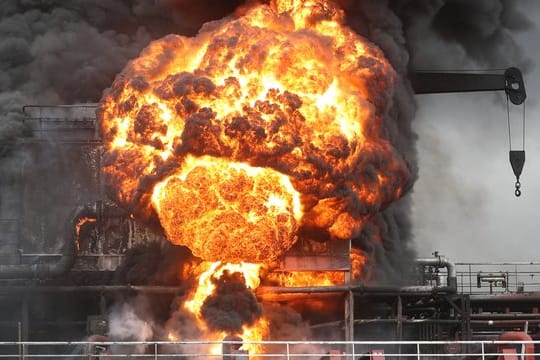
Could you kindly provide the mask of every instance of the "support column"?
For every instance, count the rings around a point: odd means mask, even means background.
[[[354,295],[352,291],[347,291],[345,298],[345,340],[348,342],[352,342],[355,340],[354,335]],[[346,351],[349,355],[354,353],[354,345],[349,343],[346,347]]]

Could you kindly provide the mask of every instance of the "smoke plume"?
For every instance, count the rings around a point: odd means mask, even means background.
[[[218,279],[212,279],[216,287],[215,293],[206,298],[201,310],[202,315],[211,330],[223,330],[234,333],[240,332],[243,325],[252,325],[257,318],[262,314],[261,309],[254,294],[244,284],[241,273],[230,273],[226,272]]]
[[[3,157],[0,161],[3,173],[8,173],[17,162],[4,155],[12,148],[12,140],[29,132],[20,121],[20,110],[23,104],[67,104],[79,102],[96,102],[122,67],[152,40],[169,33],[194,34],[204,22],[230,15],[242,3],[238,1],[216,6],[215,1],[192,2],[171,0],[152,3],[137,1],[130,4],[126,2],[87,1],[72,3],[58,1],[34,2],[5,1],[0,14],[0,112],[0,138]],[[386,118],[386,128],[393,145],[402,152],[411,166],[416,165],[415,136],[410,129],[415,110],[411,92],[406,80],[407,71],[411,68],[459,67],[474,64],[488,65],[519,64],[523,62],[522,52],[511,37],[512,33],[526,28],[531,24],[513,1],[478,1],[474,2],[453,0],[431,2],[418,0],[384,1],[354,1],[340,0],[341,5],[346,9],[347,21],[352,28],[378,45],[401,77],[398,83],[392,111]],[[413,257],[408,219],[409,205],[403,204],[401,210],[389,209],[384,216],[389,221],[380,241],[367,244],[365,240],[358,240],[372,255],[372,260],[388,264],[388,272],[398,274],[407,266],[391,259]],[[401,226],[394,231],[389,231],[391,226]],[[380,248],[379,255],[375,256],[375,248]],[[400,201],[405,204],[411,200],[406,198]],[[209,13],[200,9],[212,9]]]
[[[71,104],[81,102],[96,102],[127,62],[135,57],[151,41],[169,34],[195,35],[204,22],[232,15],[242,1],[225,2],[214,0],[111,1],[103,0],[70,2],[57,0],[35,1],[4,0],[0,9],[0,169],[1,201],[5,204],[16,203],[21,163],[25,164],[25,179],[32,177],[37,189],[29,194],[33,208],[26,209],[31,223],[25,231],[30,232],[46,223],[59,223],[65,219],[50,205],[64,201],[81,201],[94,195],[63,191],[73,168],[81,156],[66,156],[65,146],[55,149],[24,151],[16,145],[16,139],[29,136],[30,130],[22,121],[21,107],[26,104]],[[417,171],[416,136],[411,129],[416,110],[413,92],[406,78],[411,69],[483,67],[529,66],[511,34],[524,30],[531,24],[514,0],[476,0],[398,0],[370,1],[338,0],[345,10],[347,25],[380,47],[398,75],[395,92],[383,117],[385,135],[409,166],[414,178]],[[410,219],[411,199],[410,193],[372,217],[352,241],[369,257],[367,280],[397,283],[415,255]],[[164,329],[156,329],[151,308],[140,298],[116,305],[111,312],[111,336],[120,339],[145,340],[166,334]],[[172,274],[164,275],[159,255],[153,256],[133,254],[133,262],[125,264],[118,274],[118,282],[174,284],[176,280]],[[285,311],[279,310],[281,322],[276,321],[277,337],[310,336],[306,325],[296,317],[280,315]],[[182,327],[184,334],[198,336],[187,315],[172,311],[166,328]],[[0,218],[17,218],[15,207],[2,205]],[[50,173],[50,169],[58,169],[58,177],[47,178],[41,175]],[[29,239],[39,238],[32,233],[24,235]],[[149,254],[163,254],[154,248]],[[49,244],[55,249],[63,244]],[[273,312],[266,307],[267,316]]]

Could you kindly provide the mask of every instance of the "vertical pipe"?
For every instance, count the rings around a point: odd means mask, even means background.
[[[157,360],[158,358],[158,347],[157,343],[154,343],[154,359]]]
[[[21,333],[23,342],[27,342],[29,339],[29,313],[28,296],[24,295],[22,300],[21,311],[21,315],[22,329]],[[27,344],[23,344],[22,349],[22,357],[25,358],[28,351]]]
[[[106,294],[102,293],[100,295],[99,307],[100,311],[100,315],[105,317],[107,314],[107,304],[106,300],[105,295]]]
[[[103,188],[102,187],[102,172],[101,168],[102,160],[102,156],[103,152],[101,151],[100,150],[101,146],[97,145],[96,147],[97,152],[96,150],[97,156],[96,154],[97,168],[97,194],[103,194],[104,192]],[[96,129],[98,128],[96,125]],[[98,138],[100,137],[95,137]]]
[[[417,360],[420,360],[420,345],[418,342],[416,345],[417,350],[416,348],[417,352]]]
[[[469,270],[469,294],[472,294],[472,282],[471,273],[472,275],[471,269],[471,265],[469,262],[468,266]]]
[[[286,354],[287,360],[290,360],[290,345],[287,341],[286,346]]]

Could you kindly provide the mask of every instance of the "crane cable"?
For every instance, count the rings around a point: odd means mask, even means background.
[[[521,189],[520,177],[523,167],[525,160],[525,102],[523,102],[522,113],[522,150],[514,150],[512,147],[511,126],[510,122],[510,118],[509,97],[507,92],[506,98],[507,100],[507,121],[509,141],[509,156],[511,165],[514,173],[516,177],[515,190],[515,196],[518,197],[521,195]]]

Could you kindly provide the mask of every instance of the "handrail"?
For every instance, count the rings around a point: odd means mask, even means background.
[[[502,261],[498,262],[455,262],[458,282],[458,292],[474,295],[491,294],[525,293],[536,292],[540,292],[540,262],[536,261]],[[481,279],[485,277],[489,278],[491,274],[505,278],[504,284],[498,284],[481,281]],[[481,283],[479,288],[478,286],[479,279]]]
[[[278,358],[283,359],[300,358],[319,359],[323,357],[333,359],[354,359],[358,356],[368,354],[372,351],[383,351],[385,357],[407,358],[414,357],[418,359],[439,357],[474,356],[481,358],[503,355],[503,349],[514,348],[517,355],[525,358],[540,355],[536,352],[527,351],[525,345],[530,344],[540,348],[540,341],[511,341],[493,340],[471,341],[315,341],[218,341],[195,340],[193,341],[50,341],[0,342],[0,358],[12,357],[29,358],[79,358],[106,359],[124,356],[143,358],[199,358],[203,357],[220,359],[224,355],[236,355],[236,359],[241,358]],[[221,354],[221,352],[209,351],[211,347],[219,346],[220,350],[224,348],[236,348],[241,345],[256,345],[271,346],[271,352],[242,354]],[[87,349],[105,349],[106,352],[89,354]],[[40,347],[48,352],[40,353]],[[237,346],[222,347],[224,344]],[[24,353],[20,353],[20,349],[25,349]],[[7,354],[11,348],[13,352]]]

